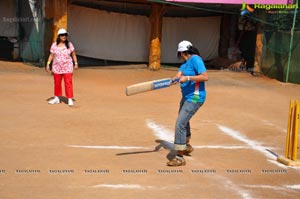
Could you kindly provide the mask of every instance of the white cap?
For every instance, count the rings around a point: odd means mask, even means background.
[[[192,43],[188,41],[185,40],[181,41],[178,45],[178,50],[176,51],[180,52],[187,51],[190,49],[188,49],[191,45],[192,47]]]
[[[63,34],[68,34],[68,32],[64,29],[59,29],[58,31],[58,35]]]

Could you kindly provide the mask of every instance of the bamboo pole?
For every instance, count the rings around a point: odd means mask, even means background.
[[[149,66],[148,66],[150,70],[160,70],[161,64],[161,45],[162,25],[162,14],[164,7],[164,5],[154,3],[153,5],[152,3],[152,10],[150,18],[151,28],[150,44],[149,55]]]

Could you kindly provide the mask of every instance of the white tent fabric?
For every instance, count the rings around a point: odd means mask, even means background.
[[[132,15],[110,12],[94,9],[71,5],[68,11],[68,30],[70,33],[70,38],[75,46],[77,54],[80,55],[95,58],[118,61],[141,62],[148,62],[150,35],[150,22],[148,16]],[[218,55],[218,49],[220,30],[220,17],[196,17],[192,18],[163,18],[162,54],[161,63],[178,63],[179,61],[176,56],[177,44],[183,39],[191,41],[199,50],[203,59],[209,59]]]
[[[191,42],[194,46],[198,48],[203,59],[208,60],[218,56],[218,50],[220,35],[220,29],[221,17],[195,17],[193,18],[163,18],[162,46],[162,62],[169,63],[177,63],[176,55],[177,47],[178,43],[183,40],[187,40]]]
[[[0,1],[0,36],[9,37],[16,37],[18,36],[17,29],[17,23],[19,19],[16,16],[16,1]]]
[[[68,12],[69,19],[68,20],[68,27],[72,41],[75,46],[77,54],[89,57],[96,58],[119,61],[127,61],[140,62],[148,60],[148,54],[149,50],[146,45],[149,43],[150,28],[148,17],[130,15],[110,12],[76,6],[70,6],[70,10]]]

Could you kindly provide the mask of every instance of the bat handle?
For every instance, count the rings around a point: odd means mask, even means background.
[[[172,80],[171,83],[174,84],[178,83],[180,79],[181,78],[176,78]]]

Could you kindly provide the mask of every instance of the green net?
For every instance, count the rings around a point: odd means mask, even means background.
[[[261,22],[264,26],[263,31],[263,50],[261,68],[262,72],[266,75],[270,77],[275,78],[281,81],[296,83],[300,83],[300,68],[298,65],[299,61],[300,39],[300,18],[297,9],[282,9],[278,10],[272,10],[272,12],[267,12],[264,17],[267,23]]]
[[[44,35],[43,8],[44,0],[31,0],[29,1],[18,1],[18,11],[19,27],[20,55],[22,59],[25,63],[28,63],[42,67],[44,64]]]
[[[261,69],[264,74],[270,77],[275,78],[281,81],[286,81],[288,63],[289,59],[290,45],[291,33],[287,31],[275,31],[273,32],[264,32],[263,43],[264,43],[263,47],[263,51]],[[289,77],[288,81],[295,83],[300,83],[300,66],[299,68],[300,58],[299,54],[300,50],[300,43],[299,45],[300,37],[300,32],[294,32],[294,39],[291,51],[291,55],[289,73]]]

